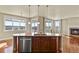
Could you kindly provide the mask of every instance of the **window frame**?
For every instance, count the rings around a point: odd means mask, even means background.
[[[58,33],[56,30],[55,33],[56,34],[60,34],[61,32],[61,20],[54,20],[54,28],[56,29],[55,25],[55,21],[59,21],[60,23],[59,27],[56,28],[59,28],[60,28]],[[57,30],[58,30],[59,29],[57,29]]]
[[[10,17],[6,16],[4,16],[3,24],[4,26],[4,30],[5,32],[9,31],[13,31],[13,28],[12,29],[12,30],[6,30],[5,21],[8,21],[8,18],[12,19]],[[10,21],[12,21],[11,19]],[[13,26],[13,22],[12,25]]]
[[[37,35],[39,32],[39,24],[38,23],[39,21],[37,17],[36,18],[32,18],[31,21],[31,33],[33,36],[36,32]],[[35,21],[34,23],[33,21],[34,25],[33,27],[37,27],[37,30],[36,31],[32,30],[32,23],[33,19]],[[35,25],[37,21],[37,26],[35,26]]]
[[[19,25],[17,30],[16,31],[22,31],[26,30],[26,26],[27,22],[26,23],[26,18],[22,18],[20,17],[19,19],[15,17],[17,16],[13,17],[15,16],[13,16],[4,15],[3,26],[4,24],[4,30],[5,32],[10,31],[15,31],[13,23],[14,22],[19,22]],[[5,20],[6,21],[10,20],[9,19],[9,17],[11,22],[12,20],[12,30],[6,30]],[[20,22],[23,21],[25,22],[25,29],[20,29]]]
[[[45,25],[44,23],[44,29],[45,27],[44,31],[45,35],[47,33],[51,33],[51,35],[54,35],[62,33],[61,32],[61,20],[59,19],[60,20],[56,20],[45,18],[44,21]],[[52,22],[51,26],[52,25],[50,30],[48,31],[46,31],[47,27],[46,26],[46,19],[49,20],[51,20],[51,24]],[[58,29],[56,28],[55,23],[57,21],[59,21],[59,24]],[[56,31],[56,29],[57,29],[57,30]],[[53,30],[53,31],[52,32],[52,30]]]
[[[45,27],[44,32],[47,36],[48,34],[51,35],[52,35],[51,31],[53,23],[52,19],[46,18],[44,20],[44,29]],[[51,23],[51,26],[47,26],[46,27],[46,23]],[[50,27],[50,29],[48,28]],[[49,33],[50,33],[51,34],[49,34]]]

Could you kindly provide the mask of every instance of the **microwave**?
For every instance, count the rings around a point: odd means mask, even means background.
[[[79,28],[70,28],[70,34],[73,35],[79,35]]]

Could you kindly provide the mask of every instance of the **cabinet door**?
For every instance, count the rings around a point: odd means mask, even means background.
[[[36,52],[41,53],[49,52],[49,39],[48,39],[45,37],[33,37],[32,42],[32,52]]]
[[[17,51],[17,36],[14,36],[13,39],[13,52],[16,53]]]
[[[40,51],[40,38],[38,37],[33,37],[32,40],[32,52],[35,52],[33,53],[38,52]]]
[[[51,39],[49,41],[49,51],[52,52],[57,52],[57,48],[56,50],[57,46],[56,37],[51,37]]]
[[[58,37],[58,52],[62,52],[61,49],[61,37]]]
[[[47,53],[45,52],[49,52],[49,38],[45,37],[41,37],[40,40],[40,52]]]
[[[41,37],[34,37],[32,40],[32,52],[36,52],[41,53],[39,52],[45,53],[49,52],[47,53],[53,53],[58,51],[60,47],[60,42],[58,37],[58,43],[57,41],[57,37],[52,36],[54,37],[47,37],[49,36],[45,37],[39,36]]]

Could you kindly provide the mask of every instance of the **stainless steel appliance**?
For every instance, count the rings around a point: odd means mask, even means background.
[[[20,44],[19,47],[20,53],[30,53],[31,51],[31,37],[20,37],[19,44]]]

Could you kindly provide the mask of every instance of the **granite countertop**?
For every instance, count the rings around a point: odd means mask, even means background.
[[[37,35],[33,35],[24,33],[21,33],[17,34],[13,34],[13,36],[62,36],[58,34],[54,35],[43,35],[41,34]]]

